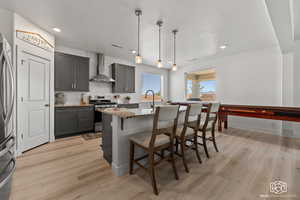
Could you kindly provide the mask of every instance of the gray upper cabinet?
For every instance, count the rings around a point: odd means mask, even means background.
[[[77,71],[76,77],[76,81],[77,85],[76,86],[76,90],[83,91],[89,91],[89,58],[77,57],[78,61],[77,64],[77,68],[76,73]]]
[[[61,53],[55,52],[55,90],[58,91],[68,91],[73,90],[74,78],[74,72],[72,62],[72,57]]]
[[[58,52],[55,52],[55,90],[58,91],[89,91],[89,58],[76,56],[62,53]]]
[[[112,85],[112,92],[115,93],[135,93],[135,68],[136,67],[119,64],[114,63],[113,65],[112,63],[112,78],[116,80],[115,81]]]

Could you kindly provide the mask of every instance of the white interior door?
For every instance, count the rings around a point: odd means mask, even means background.
[[[21,152],[25,151],[45,143],[49,142],[50,136],[49,129],[50,121],[49,123],[50,106],[49,108],[50,100],[49,95],[50,87],[49,89],[50,75],[50,61],[42,58],[37,55],[29,54],[24,51],[20,50],[18,52],[18,91],[18,133],[21,137]]]

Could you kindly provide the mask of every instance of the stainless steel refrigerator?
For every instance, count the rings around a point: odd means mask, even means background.
[[[15,169],[16,163],[14,154],[15,148],[15,138],[14,105],[15,94],[14,79],[14,71],[12,63],[12,51],[11,47],[7,41],[1,33],[0,36],[0,200],[8,200],[10,195],[12,178],[13,173]]]

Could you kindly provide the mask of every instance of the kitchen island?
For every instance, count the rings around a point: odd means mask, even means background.
[[[113,171],[116,176],[121,176],[127,173],[129,168],[129,137],[135,134],[152,131],[154,113],[152,109],[140,109],[112,108],[108,108],[106,109],[97,109],[96,112],[102,112],[103,116],[103,129],[102,146],[104,158],[110,163]],[[141,156],[145,153],[140,149],[136,149],[136,156]],[[185,110],[184,108],[181,108],[181,112]],[[183,122],[183,119],[179,120]]]

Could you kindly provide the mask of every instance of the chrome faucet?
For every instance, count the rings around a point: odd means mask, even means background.
[[[155,92],[152,90],[147,90],[145,94],[145,98],[147,98],[149,92],[151,92],[153,96],[152,105],[153,112],[154,112],[155,106],[155,100],[154,102],[155,98]]]

